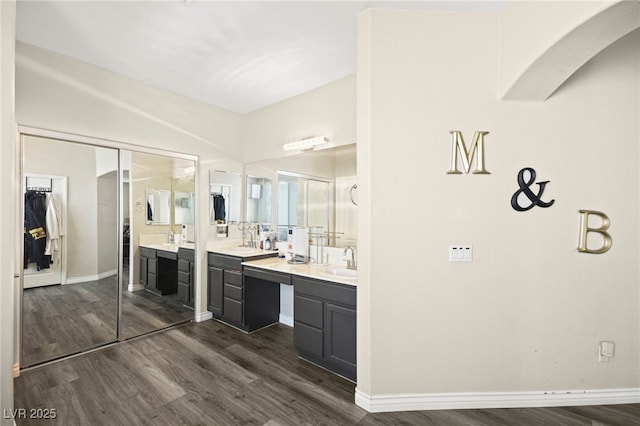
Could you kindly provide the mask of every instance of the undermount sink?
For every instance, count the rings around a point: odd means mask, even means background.
[[[343,278],[352,279],[357,279],[357,270],[340,267],[331,267],[324,269],[321,273],[324,275]]]
[[[244,252],[253,252],[257,250],[256,248],[243,246],[239,246],[237,247],[233,247],[230,249],[231,251]]]

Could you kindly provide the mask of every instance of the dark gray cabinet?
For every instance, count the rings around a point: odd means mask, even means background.
[[[279,311],[279,287],[275,290],[272,284],[257,289],[251,281],[246,285],[242,269],[242,263],[246,258],[213,253],[208,253],[208,276],[207,291],[208,309],[215,318],[248,332],[255,330],[271,323],[272,314],[262,315],[266,312],[271,313],[274,309],[273,304],[276,303],[275,310]],[[277,256],[277,253],[269,254],[251,257],[252,260]]]
[[[157,290],[157,259],[156,250],[144,247],[139,247],[140,269],[140,275],[139,282],[147,289],[156,292]]]
[[[292,280],[294,287],[294,344],[298,350],[301,357],[355,381],[356,373],[356,287],[337,283],[301,277],[293,275]]]
[[[146,287],[144,288],[160,295],[164,295],[176,293],[178,289],[177,253],[144,247],[139,247],[140,267],[140,283]]]
[[[179,300],[185,305],[192,308],[194,307],[195,275],[195,254],[193,249],[188,249],[180,247],[178,251],[177,269],[178,284],[177,288]]]
[[[223,302],[224,298],[223,291],[224,281],[222,268],[212,266],[209,263],[208,272],[208,283],[207,290],[208,310],[217,318],[221,318],[223,314]]]

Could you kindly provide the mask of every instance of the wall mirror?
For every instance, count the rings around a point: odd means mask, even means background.
[[[273,200],[271,222],[272,229],[278,229],[279,238],[283,238],[289,227],[298,226],[315,227],[314,231],[329,234],[328,245],[338,247],[357,246],[357,195],[356,144],[318,150],[302,152],[292,155],[245,164],[246,173],[251,176],[264,176],[278,183],[271,188],[271,199]],[[247,184],[247,196],[251,189]]]
[[[209,208],[210,224],[223,224],[236,223],[241,220],[242,186],[240,173],[215,170],[210,170],[209,175],[209,186],[210,190],[209,199]]]
[[[147,217],[146,222],[149,225],[169,225],[171,212],[170,208],[171,198],[171,190],[146,189],[146,213]]]
[[[251,223],[257,223],[271,225],[272,211],[271,213],[272,199],[272,180],[268,178],[248,175],[246,189],[246,205],[247,209],[246,220]]]

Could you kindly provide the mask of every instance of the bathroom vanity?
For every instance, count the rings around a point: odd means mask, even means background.
[[[208,252],[207,293],[208,309],[215,318],[247,332],[255,331],[257,329],[273,323],[269,315],[262,315],[266,310],[270,312],[273,308],[268,309],[265,307],[274,305],[279,309],[279,288],[266,287],[262,288],[246,287],[243,278],[242,263],[245,261],[269,258],[277,260],[277,252],[252,249],[242,250],[248,248],[242,247],[228,249],[221,249],[215,252]],[[256,304],[265,304],[264,310],[256,309]],[[277,323],[277,313],[275,321]]]
[[[193,307],[193,300],[195,280],[194,267],[194,248],[190,245],[184,246],[172,244],[147,244],[139,246],[140,270],[140,282],[146,289],[163,296],[178,293],[178,297],[183,304]]]
[[[292,285],[294,293],[294,343],[300,357],[354,381],[356,376],[356,278],[329,273],[326,268],[305,264],[292,265],[270,253],[260,250],[253,254],[247,253],[240,255],[217,251],[208,253],[209,268],[208,281],[208,305],[215,318],[249,333],[278,322],[280,310],[280,284]]]
[[[160,295],[164,295],[176,293],[177,289],[177,252],[166,250],[140,246],[140,283],[144,285],[146,289]]]

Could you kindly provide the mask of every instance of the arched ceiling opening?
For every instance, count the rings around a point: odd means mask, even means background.
[[[584,21],[553,43],[524,70],[503,93],[502,100],[545,101],[572,75],[589,60],[617,40],[634,30],[640,27],[640,1],[636,0],[617,2]],[[542,26],[539,31],[545,31]]]

